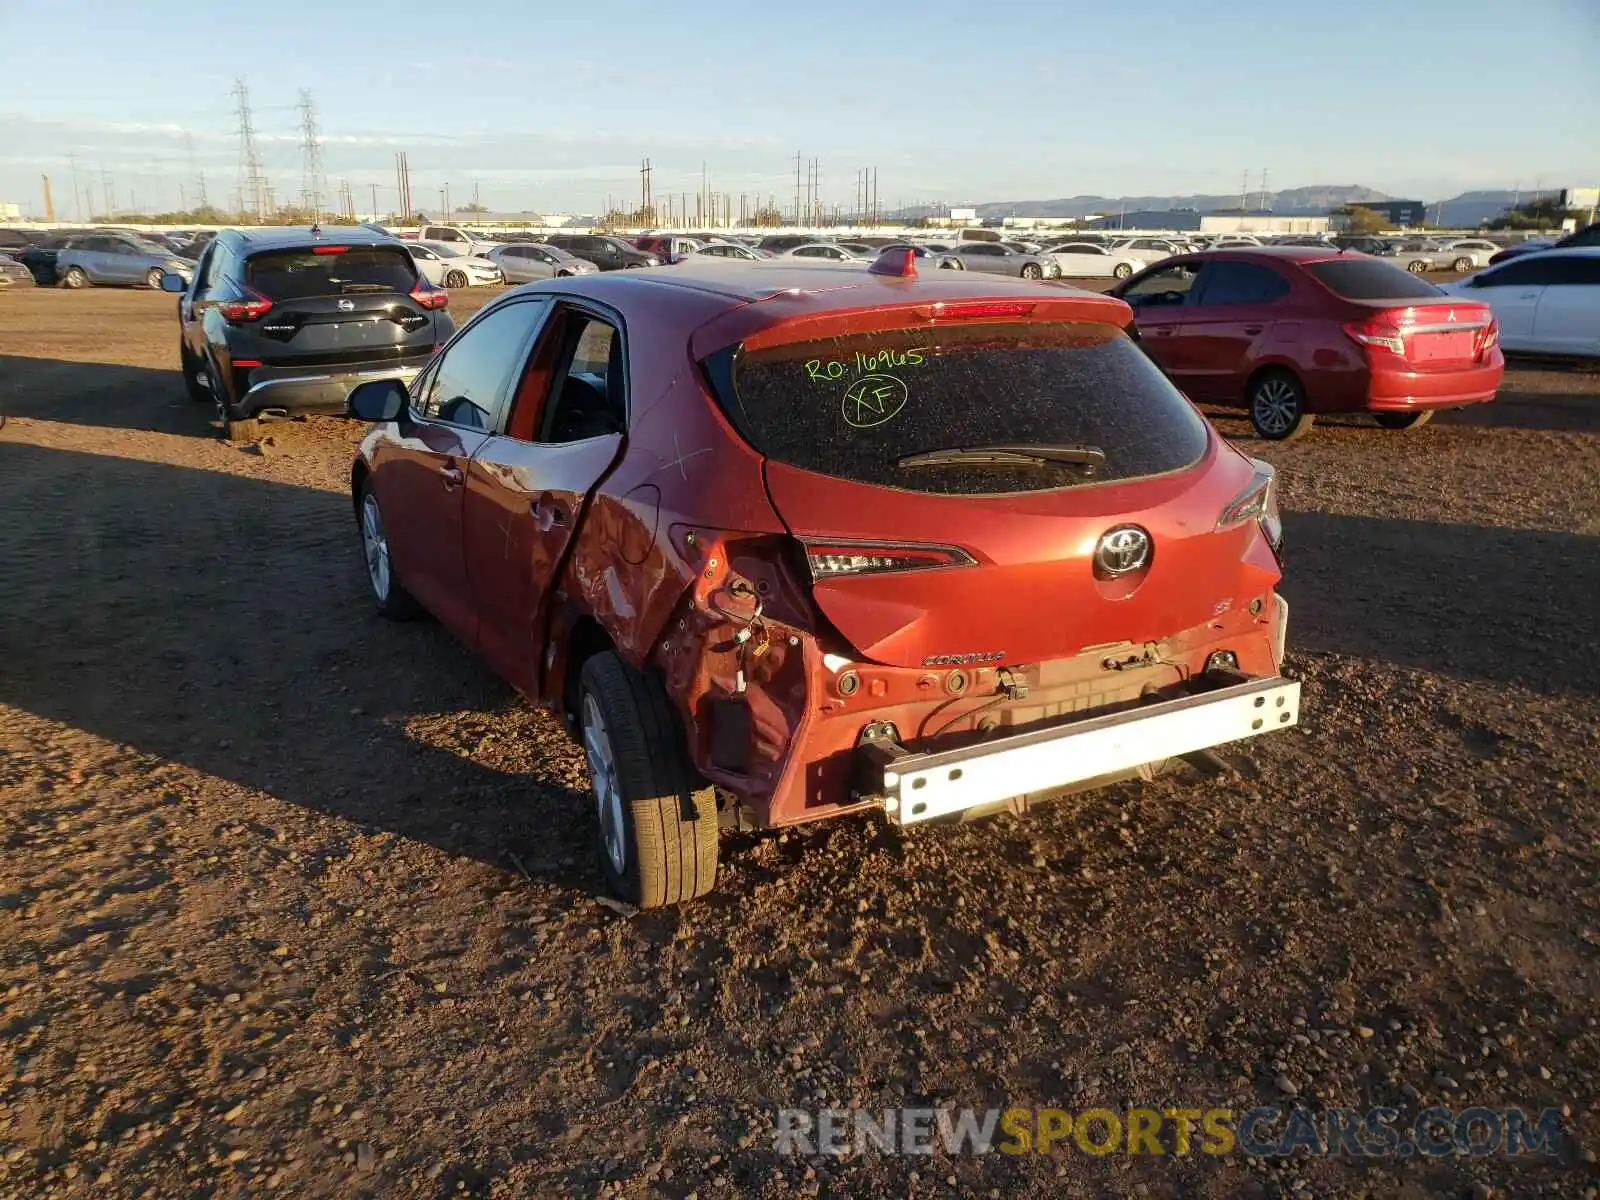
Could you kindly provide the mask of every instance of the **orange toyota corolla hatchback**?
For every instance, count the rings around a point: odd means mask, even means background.
[[[667,273],[613,273],[546,282],[512,291],[475,316],[412,383],[376,382],[353,393],[353,412],[377,423],[363,442],[350,479],[371,585],[384,615],[430,611],[526,696],[560,713],[588,753],[601,867],[619,894],[646,907],[695,897],[714,884],[719,825],[780,826],[872,810],[901,825],[995,810],[1159,770],[1173,760],[1297,722],[1299,684],[1279,677],[1288,612],[1276,592],[1281,534],[1271,468],[1228,447],[1130,339],[1124,302],[1055,285],[917,269],[904,251],[888,251],[870,270],[691,261]]]

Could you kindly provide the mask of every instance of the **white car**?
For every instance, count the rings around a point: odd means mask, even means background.
[[[405,247],[410,253],[420,273],[433,284],[447,288],[459,288],[468,286],[498,284],[505,280],[498,265],[490,260],[465,253],[448,244],[433,242],[406,242]]]
[[[770,256],[742,245],[726,242],[716,242],[705,245],[694,251],[694,257],[703,257],[733,261],[764,261]]]
[[[780,253],[777,257],[786,262],[794,260],[800,263],[828,265],[855,264],[866,265],[873,261],[844,249],[837,245],[821,242],[804,244]]]
[[[1484,239],[1456,239],[1440,241],[1438,245],[1455,256],[1451,264],[1451,269],[1462,271],[1472,270],[1488,265],[1489,259],[1503,248],[1495,243]]]
[[[1149,265],[1144,257],[1088,242],[1074,242],[1052,247],[1040,257],[1053,258],[1059,267],[1062,276],[1070,278],[1097,277],[1112,277],[1125,280]]]
[[[1149,265],[1175,255],[1189,252],[1186,246],[1168,239],[1145,237],[1130,237],[1114,242],[1110,248],[1113,252],[1119,252],[1139,258]]]
[[[1508,260],[1459,281],[1441,285],[1445,292],[1489,304],[1499,325],[1499,341],[1505,351],[1568,356],[1600,357],[1600,248],[1550,249]]]

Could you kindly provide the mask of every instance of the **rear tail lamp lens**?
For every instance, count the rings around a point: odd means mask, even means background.
[[[1251,459],[1255,474],[1250,485],[1226,506],[1219,518],[1216,527],[1219,531],[1232,528],[1251,520],[1258,522],[1262,532],[1275,554],[1281,553],[1283,541],[1283,526],[1277,500],[1274,467],[1260,459]]]
[[[272,309],[272,301],[256,293],[250,292],[247,299],[219,304],[219,311],[226,321],[233,323],[240,323],[257,321]]]
[[[1028,317],[1037,307],[1032,303],[996,301],[961,303],[939,303],[915,311],[917,316],[926,320],[971,319],[1010,317]]]
[[[1367,321],[1346,323],[1343,328],[1351,339],[1366,347],[1386,350],[1397,355],[1405,355],[1405,346],[1401,328],[1383,319],[1373,319]]]
[[[447,308],[449,297],[446,291],[434,287],[424,281],[420,280],[410,293],[410,298],[425,310],[442,310]]]
[[[812,579],[817,581],[845,576],[894,573],[975,565],[975,559],[957,547],[921,545],[869,545],[854,543],[834,543],[812,542],[805,545],[807,560]]]
[[[1491,317],[1489,323],[1480,330],[1477,336],[1476,356],[1481,356],[1497,344],[1499,332],[1497,320]]]

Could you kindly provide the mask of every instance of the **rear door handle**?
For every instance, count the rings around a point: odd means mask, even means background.
[[[1244,327],[1244,332],[1249,335],[1257,335],[1261,333],[1264,327],[1261,325],[1248,325]]]
[[[447,465],[439,468],[439,474],[445,483],[446,487],[453,487],[461,485],[464,481],[464,473],[456,467]]]
[[[1536,291],[1532,292],[1522,293],[1519,298],[1524,299],[1537,299],[1540,294]]]
[[[1176,329],[1169,326],[1158,326],[1148,331],[1152,336],[1161,337],[1170,337],[1175,334]]]

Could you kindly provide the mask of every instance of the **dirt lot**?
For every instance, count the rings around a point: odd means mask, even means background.
[[[1303,728],[1241,749],[1238,777],[1119,786],[1032,815],[900,835],[877,820],[726,840],[719,892],[683,910],[624,916],[598,902],[581,754],[435,626],[387,624],[371,615],[344,481],[358,429],[334,418],[274,425],[267,453],[217,442],[178,381],[172,298],[144,292],[16,290],[0,298],[0,970],[0,1194],[7,1196],[1062,1196],[1406,1196],[1586,1194],[1600,1142],[1600,633],[1600,372],[1517,369],[1498,404],[1398,434],[1357,419],[1324,423],[1294,446],[1250,447],[1281,466],[1287,506],[1291,671],[1305,681]],[[1283,1102],[1291,1089],[1307,1105],[1571,1107],[1562,1161],[1452,1158],[1424,1162],[1093,1156],[800,1160],[776,1156],[769,1128],[776,1108],[896,1104],[1231,1107]]]

